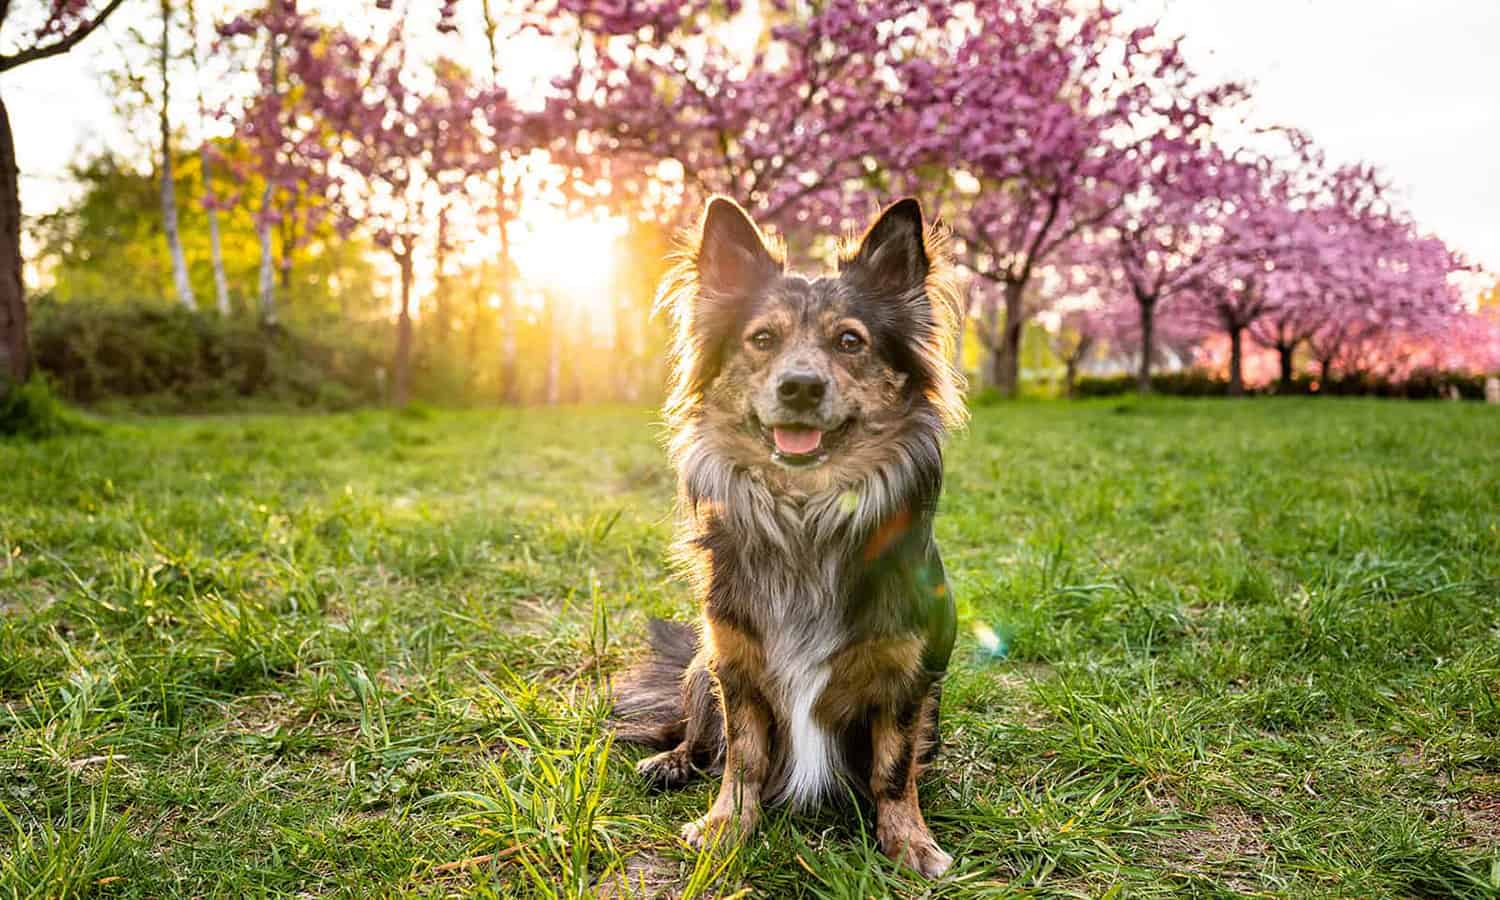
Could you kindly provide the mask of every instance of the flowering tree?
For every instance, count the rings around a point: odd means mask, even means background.
[[[30,376],[30,358],[20,239],[20,208],[17,166],[13,136],[4,100],[0,97],[0,393],[12,382],[23,382]],[[36,61],[67,53],[90,35],[119,8],[123,0],[95,3],[84,0],[49,0],[24,4],[21,9],[14,8],[11,0],[0,0],[0,74]]]
[[[399,301],[392,369],[392,400],[399,406],[408,401],[413,337],[413,286],[416,258],[430,236],[443,242],[449,239],[448,230],[435,228],[448,198],[466,191],[471,174],[487,170],[492,160],[480,135],[483,124],[500,116],[507,103],[497,89],[476,85],[460,65],[437,59],[430,72],[418,73],[410,63],[406,12],[394,13],[389,31],[377,38],[358,39],[340,31],[309,64],[309,101],[339,134],[337,163],[348,175],[340,185],[337,209],[346,228],[367,228],[377,245],[388,251],[399,272]]]
[[[1154,141],[1146,175],[1126,201],[1105,233],[1106,251],[1101,254],[1103,264],[1135,303],[1138,322],[1134,333],[1139,346],[1137,388],[1142,395],[1151,391],[1151,371],[1156,357],[1157,319],[1163,306],[1192,287],[1221,254],[1227,251],[1223,219],[1252,182],[1247,167],[1227,157],[1215,146],[1202,146],[1196,142],[1162,137]]]
[[[292,255],[298,241],[330,211],[325,200],[335,187],[335,173],[331,168],[334,136],[321,111],[312,102],[329,61],[327,30],[299,8],[295,0],[269,0],[264,7],[220,25],[218,30],[226,48],[246,46],[254,55],[255,91],[239,108],[224,111],[235,123],[235,137],[249,152],[243,159],[237,157],[231,162],[249,161],[237,173],[242,181],[257,178],[263,186],[254,215],[261,254],[257,293],[259,316],[264,325],[277,323],[275,227],[282,229],[280,270],[283,286],[289,281]]]
[[[919,0],[889,0],[879,3],[832,0],[804,13],[781,0],[768,7],[777,21],[764,43],[735,52],[715,32],[721,11],[736,14],[738,2],[647,2],[605,5],[574,0],[559,0],[537,14],[551,30],[574,29],[580,48],[579,65],[565,78],[538,123],[555,158],[573,168],[579,182],[589,185],[595,199],[679,217],[697,210],[709,194],[737,197],[760,221],[785,230],[806,226],[822,229],[845,224],[845,185],[868,174],[871,148],[890,138],[890,123],[900,97],[882,86],[882,74],[902,59],[912,39],[908,29],[893,24],[924,9]]]
[[[1072,242],[1110,222],[1145,178],[1152,155],[1193,137],[1208,121],[1201,99],[1184,88],[1192,76],[1175,44],[1160,42],[1151,28],[1123,29],[1116,11],[1105,4],[1071,7],[1043,0],[1002,0],[976,6],[972,15],[954,14],[939,31],[963,35],[941,59],[917,53],[898,68],[903,102],[898,140],[887,140],[886,163],[897,171],[930,172],[941,182],[957,182],[958,196],[951,218],[966,264],[976,276],[998,286],[1005,313],[998,333],[979,332],[992,349],[993,382],[1007,395],[1017,392],[1021,336],[1034,309],[1027,306],[1028,284]]]

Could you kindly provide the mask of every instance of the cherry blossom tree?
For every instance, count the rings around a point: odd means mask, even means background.
[[[281,228],[281,281],[287,284],[296,245],[329,211],[326,199],[335,187],[335,173],[331,168],[334,136],[323,111],[312,102],[329,61],[329,30],[299,8],[295,0],[268,0],[265,6],[218,26],[224,49],[247,47],[254,55],[255,91],[236,108],[223,111],[236,125],[235,139],[247,148],[250,167],[237,173],[242,181],[255,177],[262,185],[254,216],[261,253],[257,292],[259,318],[267,327],[277,324],[276,274],[277,264],[273,229]]]
[[[889,0],[879,3],[831,0],[808,11],[783,0],[764,5],[774,21],[766,40],[755,47],[732,48],[715,29],[741,8],[738,2],[648,2],[612,4],[560,0],[537,15],[554,31],[574,31],[579,48],[579,64],[563,79],[539,122],[555,158],[574,169],[575,180],[599,202],[649,208],[655,216],[691,216],[709,194],[737,197],[761,222],[781,229],[826,229],[846,223],[846,184],[871,174],[871,148],[891,138],[891,121],[902,98],[884,85],[883,76],[911,51],[913,26],[898,25],[904,18],[922,15],[926,5],[918,0]]]
[[[331,37],[315,63],[319,76],[308,78],[309,101],[339,135],[337,165],[348,174],[339,185],[338,211],[346,228],[368,229],[377,245],[389,253],[399,273],[399,299],[392,369],[392,401],[399,406],[408,402],[413,341],[413,288],[417,254],[434,247],[429,240],[449,240],[449,231],[435,227],[449,198],[465,192],[475,171],[486,171],[493,161],[481,137],[481,125],[501,117],[507,99],[495,88],[478,85],[459,64],[439,58],[427,69],[411,62],[405,9],[394,12],[387,33],[362,40],[342,32]]]
[[[1020,345],[1024,327],[1034,310],[1027,307],[1028,284],[1073,241],[1108,224],[1148,174],[1151,154],[1192,137],[1209,122],[1201,96],[1186,89],[1193,76],[1175,43],[1162,41],[1151,27],[1126,29],[1108,4],[1072,6],[1041,0],[1005,0],[976,6],[971,16],[953,15],[939,30],[963,35],[941,59],[917,53],[897,68],[903,100],[898,140],[886,140],[885,162],[896,171],[933,172],[940,182],[956,182],[957,196],[950,218],[964,252],[962,258],[977,277],[999,286],[1004,313],[997,333],[980,335],[992,348],[992,379],[1004,393],[1014,395],[1018,386]]]
[[[20,235],[21,212],[14,138],[7,110],[0,96],[0,392],[7,391],[9,384],[28,380],[31,369]],[[67,53],[87,38],[121,6],[123,0],[110,0],[100,3],[87,0],[47,0],[16,5],[10,0],[0,0],[0,74],[30,63]]]
[[[1234,207],[1235,197],[1244,193],[1249,183],[1247,167],[1223,154],[1217,147],[1191,141],[1162,138],[1154,142],[1146,177],[1139,183],[1106,230],[1103,264],[1135,303],[1138,321],[1134,332],[1139,345],[1137,388],[1142,395],[1151,391],[1151,371],[1156,358],[1157,320],[1163,307],[1184,291],[1190,290],[1226,247],[1223,219]]]

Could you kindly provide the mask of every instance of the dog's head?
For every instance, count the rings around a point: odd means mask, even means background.
[[[933,411],[944,423],[962,416],[956,377],[952,367],[951,281],[941,233],[924,225],[918,202],[906,198],[885,209],[863,235],[842,254],[837,273],[814,279],[787,272],[779,255],[744,211],[728,199],[714,198],[710,203],[667,298],[678,318],[677,363],[669,411],[679,423],[691,417],[710,426],[720,439],[720,449],[744,467],[775,467],[785,471],[841,467],[899,428],[919,405]]]

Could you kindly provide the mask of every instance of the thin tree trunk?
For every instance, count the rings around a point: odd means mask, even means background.
[[[1152,296],[1137,295],[1141,336],[1141,352],[1137,375],[1137,389],[1139,394],[1148,395],[1153,391],[1151,378],[1154,353],[1154,315],[1157,298]]]
[[[994,387],[996,383],[994,375],[998,370],[998,357],[1000,344],[999,327],[999,301],[991,296],[984,304],[977,330],[984,335],[983,341],[985,354],[981,367],[981,383],[988,387]]]
[[[400,270],[400,309],[398,314],[393,364],[393,404],[398,407],[404,407],[409,401],[411,352],[413,331],[410,310],[410,299],[413,277],[413,267],[410,249],[398,255],[397,260]]]
[[[277,321],[273,249],[271,230],[272,209],[274,198],[273,176],[275,150],[273,149],[272,165],[261,175],[267,180],[262,196],[257,232],[260,244],[261,256],[259,274],[259,309],[262,326],[274,326]],[[274,36],[268,40],[267,51],[270,57],[270,76],[273,87],[279,87],[279,49]]]
[[[496,164],[495,201],[496,223],[500,245],[501,287],[502,292],[499,322],[501,333],[501,348],[499,396],[502,403],[512,405],[519,404],[518,363],[513,272],[506,226],[505,185],[502,166]],[[501,69],[497,37],[498,20],[490,0],[482,0],[481,6],[493,84],[499,85]]]
[[[162,0],[160,7],[162,32],[159,53],[159,62],[162,91],[159,120],[160,127],[161,179],[160,191],[163,216],[163,229],[168,245],[172,263],[174,283],[178,301],[188,311],[196,311],[197,304],[190,281],[181,238],[175,194],[175,172],[170,127],[170,52],[169,40],[171,15],[170,0]]]
[[[1070,399],[1076,398],[1076,387],[1077,373],[1079,362],[1078,358],[1070,357],[1065,360],[1065,396]]]
[[[1279,356],[1279,367],[1280,371],[1279,386],[1281,394],[1289,394],[1293,391],[1294,371],[1293,365],[1295,349],[1295,345],[1278,344],[1276,348]]]
[[[202,202],[208,225],[215,292],[216,308],[220,316],[227,317],[232,314],[230,294],[223,256],[221,236],[215,201],[211,186],[211,160],[206,143],[200,144],[199,153],[203,185]]]
[[[21,251],[19,235],[21,213],[18,189],[18,169],[10,123],[4,100],[0,97],[0,396],[8,391],[8,385],[24,383],[29,377],[31,364]]]
[[[561,384],[561,325],[558,310],[558,298],[549,292],[544,299],[547,305],[548,356],[544,400],[547,405],[554,406],[559,403]]]
[[[430,341],[436,337],[435,343],[440,347],[446,345],[451,331],[451,314],[448,292],[448,276],[446,263],[449,234],[448,208],[444,207],[439,213],[437,234],[435,248],[435,288],[433,294],[433,317],[430,325],[424,328],[424,341]]]
[[[1005,285],[1005,318],[1001,340],[995,359],[995,384],[1004,397],[1011,398],[1018,396],[1021,346],[1024,329],[1023,310],[1023,301],[1024,284],[1018,281],[1008,281]]]
[[[287,213],[282,217],[278,232],[281,254],[278,270],[278,280],[284,297],[290,296],[295,255],[299,237],[296,224],[297,220],[296,211],[299,207],[301,200],[300,191],[288,201]]]
[[[1332,371],[1333,362],[1332,357],[1325,357],[1319,360],[1319,369],[1320,391],[1326,392],[1329,388]]]
[[[271,222],[273,195],[273,185],[268,181],[263,191],[257,229],[261,254],[259,270],[259,313],[261,324],[265,326],[275,326],[277,319],[275,296],[274,254],[272,245]]]
[[[511,262],[506,223],[502,220],[499,225],[501,280],[501,290],[499,324],[501,335],[501,347],[499,396],[502,404],[520,405],[520,392],[518,380],[518,348],[514,293],[515,289],[514,269]]]
[[[1243,336],[1243,326],[1231,325],[1228,330],[1231,344],[1230,369],[1230,380],[1229,391],[1232,396],[1243,396],[1244,392],[1243,369],[1243,354],[1242,350]]]
[[[516,320],[512,287],[507,283],[501,298],[499,325],[501,332],[501,351],[499,395],[502,403],[509,405],[520,405],[520,391],[518,381]]]
[[[212,190],[211,156],[205,135],[200,134],[198,153],[200,162],[202,187],[201,202],[207,221],[210,240],[211,259],[214,281],[216,309],[221,316],[227,317],[232,314],[231,302],[222,249],[222,244],[215,196]],[[200,127],[207,118],[206,108],[202,88],[202,77],[198,52],[198,29],[195,0],[188,0],[187,9],[189,20],[191,59],[197,87],[197,102]]]
[[[970,310],[971,296],[967,288],[962,293],[954,324],[955,332],[952,362],[954,370],[962,374],[967,325]]]

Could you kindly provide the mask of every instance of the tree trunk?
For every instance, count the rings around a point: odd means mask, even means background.
[[[963,361],[968,320],[970,310],[971,296],[966,288],[961,296],[956,314],[954,325],[955,330],[952,363],[954,370],[964,375]]]
[[[424,342],[431,342],[440,348],[447,344],[451,331],[451,316],[447,267],[447,246],[449,238],[448,209],[445,207],[439,211],[438,229],[434,251],[435,255],[435,283],[432,295],[433,305],[433,314],[429,324],[424,327]]]
[[[172,264],[174,284],[178,302],[189,311],[196,311],[197,304],[190,281],[181,238],[175,195],[175,170],[171,140],[169,108],[170,102],[169,38],[171,17],[170,0],[162,0],[160,7],[162,32],[159,53],[159,63],[162,93],[159,113],[161,166],[161,183],[160,188],[163,217],[163,231],[168,244]]]
[[[283,298],[290,296],[294,261],[298,238],[296,226],[296,211],[299,207],[299,199],[295,196],[288,201],[286,214],[282,216],[278,232],[281,254],[278,269],[278,279]]]
[[[1244,396],[1243,365],[1243,354],[1242,350],[1243,338],[1243,326],[1232,325],[1228,328],[1231,346],[1230,365],[1230,377],[1229,392],[1231,396]]]
[[[215,201],[211,188],[210,156],[206,143],[199,147],[200,164],[202,169],[203,191],[203,205],[208,225],[215,292],[216,309],[221,316],[227,317],[232,314],[231,301],[223,256],[220,230]]]
[[[1332,368],[1333,362],[1332,357],[1326,357],[1319,360],[1319,370],[1320,392],[1327,392],[1329,388],[1332,375]]]
[[[558,298],[550,293],[543,299],[547,305],[548,357],[544,400],[547,405],[554,406],[558,404],[560,399],[561,379],[561,326],[558,310]]]
[[[1079,364],[1079,359],[1072,357],[1065,359],[1065,396],[1070,399],[1076,398],[1076,388],[1077,372]]]
[[[0,396],[7,392],[9,384],[23,384],[29,377],[31,364],[21,251],[19,237],[21,213],[18,190],[18,169],[10,123],[4,101],[0,97]]]
[[[1017,281],[1007,281],[1005,285],[1005,318],[1000,342],[994,355],[994,384],[1004,397],[1013,398],[1018,397],[1021,346],[1024,329],[1023,310],[1023,299],[1024,284]]]
[[[1280,393],[1289,394],[1293,392],[1294,370],[1293,366],[1295,349],[1295,345],[1278,344],[1276,348],[1279,356],[1279,367],[1280,371],[1279,386]]]
[[[1154,315],[1157,297],[1137,295],[1139,311],[1141,346],[1137,377],[1137,389],[1139,394],[1148,395],[1153,391],[1151,378],[1154,353]]]
[[[407,250],[398,255],[397,260],[400,270],[400,309],[398,314],[393,363],[393,386],[392,401],[395,406],[404,407],[409,401],[411,351],[412,347],[412,321],[410,313],[410,297],[413,278],[413,267],[411,253]]]
[[[277,321],[273,251],[271,229],[272,208],[274,199],[273,176],[273,165],[261,174],[267,180],[262,196],[257,232],[259,238],[261,254],[259,274],[259,309],[261,324],[268,327],[275,325]],[[274,35],[268,42],[267,51],[269,58],[271,82],[273,86],[279,85],[279,49]]]
[[[520,394],[518,379],[518,347],[514,296],[515,282],[506,226],[502,213],[496,212],[501,218],[498,223],[501,275],[500,321],[501,347],[499,396],[502,404],[519,406]],[[503,200],[497,197],[497,212]]]
[[[275,296],[274,255],[273,251],[270,218],[273,199],[273,186],[268,182],[263,192],[257,228],[261,254],[259,270],[259,313],[261,324],[265,326],[275,326],[277,319]]]
[[[200,136],[198,151],[201,173],[201,203],[207,220],[210,242],[211,260],[214,282],[216,310],[223,317],[229,317],[232,313],[230,294],[223,258],[222,244],[215,198],[212,189],[211,155],[208,148],[208,141]],[[188,0],[186,7],[189,23],[191,59],[197,90],[197,104],[200,127],[207,120],[206,105],[204,101],[199,53],[199,31],[194,0]]]
[[[499,374],[499,396],[502,403],[508,405],[520,405],[520,390],[518,382],[518,344],[516,335],[515,306],[511,284],[507,281],[503,288],[500,307],[501,355]]]

